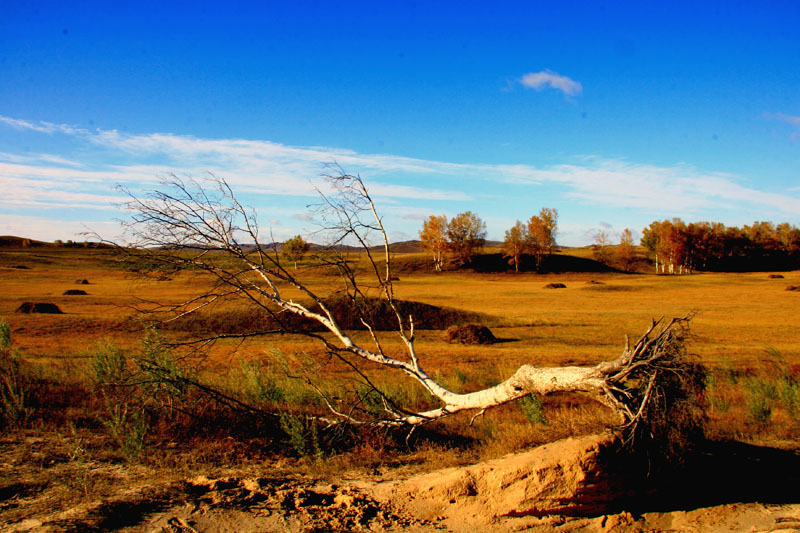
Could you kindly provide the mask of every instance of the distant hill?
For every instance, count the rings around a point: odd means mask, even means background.
[[[390,251],[394,253],[417,253],[422,251],[419,241],[414,240],[390,243]],[[340,245],[332,246],[327,246],[315,243],[309,243],[309,251],[332,250],[347,252],[360,252],[364,250],[359,246]],[[282,247],[282,243],[261,243],[262,249],[270,251],[274,250],[281,251]],[[243,250],[250,252],[254,251],[256,247],[252,244],[242,245]],[[383,245],[377,245],[370,248],[371,251],[378,252],[383,252]]]
[[[11,236],[0,236],[0,248],[26,248],[31,247],[66,248],[109,248],[110,245],[103,243],[84,241],[75,242],[70,240],[65,242],[60,241],[51,242],[41,241],[23,237]]]
[[[0,247],[16,248],[25,247],[34,247],[53,246],[53,244],[42,241],[35,240],[22,237],[12,236],[0,236]]]

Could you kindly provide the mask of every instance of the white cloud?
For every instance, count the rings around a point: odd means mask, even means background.
[[[380,210],[400,226],[413,224],[431,214],[460,209],[482,209],[480,205],[504,205],[503,194],[496,184],[505,183],[523,187],[515,192],[548,190],[571,203],[612,210],[633,209],[650,217],[671,216],[711,218],[721,210],[758,213],[760,219],[800,217],[800,201],[793,190],[781,195],[756,190],[734,175],[701,171],[689,165],[658,166],[590,156],[575,158],[568,163],[540,167],[518,164],[464,164],[380,154],[365,154],[338,148],[289,146],[273,142],[241,139],[206,139],[163,133],[131,135],[114,131],[93,131],[0,117],[0,123],[50,135],[67,135],[80,142],[81,162],[69,154],[0,154],[0,178],[4,187],[0,199],[0,211],[48,208],[110,209],[124,199],[113,187],[120,182],[135,190],[155,187],[156,177],[171,171],[200,178],[209,171],[227,179],[239,194],[282,195],[287,199],[264,207],[273,227],[282,221],[285,232],[297,231],[297,221],[292,222],[291,214],[300,212],[316,193],[311,181],[325,171],[325,165],[335,161],[349,172],[363,173],[372,194],[380,204]],[[486,213],[486,219],[518,218],[527,213]],[[490,231],[502,236],[502,225]],[[475,190],[495,192],[471,194]]]
[[[80,241],[89,240],[93,241],[97,239],[84,235],[88,233],[97,233],[107,239],[120,240],[120,224],[113,221],[83,221],[79,220],[67,221],[59,219],[25,215],[13,215],[0,213],[0,235],[11,235],[45,241],[53,241],[57,239]]]
[[[734,176],[722,173],[704,173],[688,165],[677,165],[668,167],[631,163],[616,159],[604,159],[588,157],[580,164],[563,164],[541,169],[521,166],[513,167],[507,174],[511,181],[530,184],[559,183],[567,187],[566,196],[592,204],[615,208],[637,208],[653,212],[687,216],[714,208],[735,207],[742,204],[758,205],[796,216],[800,215],[800,202],[795,198],[780,194],[766,193],[741,185]]]
[[[576,96],[582,92],[582,84],[566,76],[561,75],[548,69],[538,72],[533,72],[523,75],[520,79],[521,84],[526,87],[540,91],[548,87],[559,90],[568,96]]]

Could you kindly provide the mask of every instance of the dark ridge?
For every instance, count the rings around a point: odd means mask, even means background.
[[[10,236],[0,236],[0,247],[32,247],[53,246],[49,243],[15,236]]]
[[[637,287],[625,285],[596,285],[595,284],[585,287],[593,291],[612,292],[625,292],[641,290],[644,287]]]
[[[566,288],[566,285],[562,283],[550,283],[546,285],[542,288],[549,289],[559,289]]]
[[[162,329],[185,332],[194,335],[237,334],[278,329],[280,327],[276,320],[263,310],[255,308],[241,308],[224,311],[197,312],[163,324]],[[430,330],[443,330],[451,326],[472,322],[489,322],[492,318],[485,315],[444,307],[440,307],[419,302],[398,300],[395,305],[406,322],[409,316],[413,316],[415,328]],[[385,300],[371,298],[365,302],[365,318],[375,331],[392,331],[398,328],[397,318]],[[346,330],[365,330],[351,301],[342,295],[325,300],[326,305],[331,311],[339,325]],[[280,319],[289,331],[324,331],[323,327],[315,321],[287,313],[281,313]]]
[[[525,272],[556,273],[577,272],[590,272],[594,273],[607,272],[616,272],[617,270],[595,260],[557,253],[543,259],[542,263],[538,269],[534,257],[523,253],[520,259],[520,271]],[[463,267],[482,273],[495,273],[513,271],[513,267],[508,263],[508,259],[504,257],[499,253],[488,253],[476,256],[471,262]],[[426,262],[430,265],[430,259]]]
[[[70,289],[65,291],[64,291],[63,295],[85,295],[89,294],[86,291],[78,289]]]

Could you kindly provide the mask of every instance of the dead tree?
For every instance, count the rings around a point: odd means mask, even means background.
[[[340,172],[326,177],[332,191],[323,195],[316,214],[333,236],[331,251],[335,251],[345,243],[357,243],[366,257],[374,289],[391,310],[402,347],[400,354],[386,348],[370,322],[369,307],[371,300],[348,258],[336,253],[320,256],[340,273],[343,290],[371,340],[369,346],[359,343],[340,325],[325,299],[298,278],[297,271],[285,268],[277,248],[263,245],[255,213],[241,205],[224,179],[215,178],[203,183],[171,176],[163,180],[163,189],[144,196],[132,196],[127,206],[133,216],[127,227],[133,239],[124,250],[160,268],[189,268],[207,273],[216,281],[213,288],[170,308],[178,316],[194,313],[215,302],[233,298],[243,298],[256,308],[272,317],[277,329],[240,335],[243,336],[289,331],[294,327],[286,317],[294,314],[320,326],[323,331],[308,329],[302,332],[316,339],[329,353],[343,361],[368,381],[363,367],[369,362],[391,369],[419,383],[439,403],[437,407],[419,412],[396,404],[380,391],[386,414],[377,423],[394,426],[417,426],[465,411],[478,413],[532,394],[544,395],[561,391],[586,392],[618,413],[621,427],[627,427],[632,438],[641,422],[664,416],[669,407],[671,389],[683,387],[697,372],[686,359],[682,340],[689,317],[653,322],[636,342],[627,344],[618,358],[592,366],[539,367],[525,364],[499,385],[468,393],[453,393],[426,372],[417,349],[414,317],[402,315],[393,291],[392,263],[387,234],[371,196],[360,177]],[[364,423],[350,411],[344,412],[329,401],[328,407],[344,422]],[[303,294],[306,303],[283,296],[287,286]],[[377,236],[382,243],[380,254],[370,244],[370,238]]]

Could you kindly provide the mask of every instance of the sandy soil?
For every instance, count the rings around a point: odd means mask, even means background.
[[[622,456],[611,452],[613,440],[608,434],[567,439],[484,463],[389,479],[347,478],[333,482],[295,474],[278,465],[262,464],[230,469],[209,467],[207,472],[179,472],[172,469],[91,460],[82,454],[80,443],[64,439],[21,435],[0,440],[0,531],[58,531],[115,530],[136,532],[299,531],[622,531],[800,531],[800,479],[797,453],[739,445],[713,450],[688,469],[690,477],[676,476],[657,491],[633,486],[619,473],[625,470]]]

